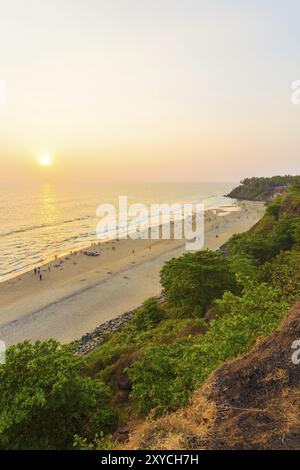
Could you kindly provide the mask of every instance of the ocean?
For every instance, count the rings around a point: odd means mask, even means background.
[[[103,203],[112,204],[118,207],[118,199],[120,195],[128,196],[128,204],[141,203],[148,207],[152,204],[194,203],[203,202],[206,209],[228,205],[228,199],[223,196],[235,186],[236,183],[109,183],[70,185],[64,187],[60,184],[45,183],[38,186],[28,187],[12,186],[0,187],[0,282],[32,268],[39,263],[41,259],[48,260],[71,250],[79,249],[99,240],[96,236],[96,227],[99,219],[96,215],[96,208]]]

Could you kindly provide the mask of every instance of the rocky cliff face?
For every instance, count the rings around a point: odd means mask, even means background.
[[[300,365],[296,362],[300,355],[293,347],[295,341],[300,339],[300,302],[298,302],[285,318],[277,331],[258,343],[248,354],[227,363],[216,370],[202,387],[194,394],[189,407],[162,418],[155,422],[144,424],[133,433],[127,448],[136,449],[290,449],[300,449]]]
[[[254,201],[270,203],[275,197],[283,194],[287,190],[288,186],[281,186],[258,188],[244,185],[240,185],[234,189],[228,194],[225,196],[232,198],[242,200],[247,200]]]

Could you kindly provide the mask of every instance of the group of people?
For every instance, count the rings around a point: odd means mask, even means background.
[[[80,253],[85,255],[88,256],[99,256],[101,251],[97,250],[80,250]],[[35,267],[34,270],[34,275],[38,277],[41,282],[43,280],[43,276],[40,267]],[[58,257],[56,254],[55,259],[56,263],[52,266],[59,268],[61,268],[62,263],[63,265],[63,260],[58,261]],[[91,242],[91,247],[93,247],[100,246],[100,242],[96,243]],[[76,255],[77,255],[77,251],[71,251],[70,254],[71,256]],[[51,270],[50,264],[48,267],[48,272],[52,271]],[[134,254],[136,250],[132,250],[132,254]],[[149,250],[151,250],[151,245],[148,246]],[[112,247],[113,250],[116,247]],[[65,259],[69,259],[67,256]]]
[[[37,268],[36,266],[34,269],[34,274],[35,276],[38,275],[40,280],[41,282],[42,280],[42,275],[40,267]]]
[[[88,250],[80,250],[80,253],[89,256],[98,256],[100,255],[100,251]],[[41,269],[41,267],[35,267],[34,270],[34,275],[38,277],[41,282],[43,279],[43,275]],[[63,260],[58,260],[58,256],[56,254],[55,257],[55,264],[52,266],[56,268],[61,268],[62,263],[63,265]],[[91,247],[100,246],[100,241],[99,243],[95,243],[91,242]],[[70,256],[74,256],[77,255],[77,251],[70,251]],[[49,265],[47,269],[49,273],[51,270],[51,266]],[[64,258],[66,260],[70,259],[68,256]],[[41,262],[43,262],[43,259],[41,259]]]
[[[44,280],[43,279],[43,276],[41,270],[41,268],[39,267],[35,267],[34,270],[34,274],[36,277],[37,275],[40,281]],[[51,268],[49,265],[48,267],[48,272],[52,271],[51,270]]]

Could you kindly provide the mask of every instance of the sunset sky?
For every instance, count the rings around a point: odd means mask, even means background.
[[[245,176],[300,173],[300,106],[291,105],[291,83],[300,78],[300,1],[253,0],[63,0],[2,0],[0,18],[0,79],[6,88],[6,102],[0,103],[0,181],[29,182],[40,179],[102,181],[235,181]],[[52,164],[40,165],[42,156],[48,156]]]

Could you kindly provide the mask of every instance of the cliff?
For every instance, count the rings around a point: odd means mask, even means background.
[[[127,448],[132,449],[242,449],[300,449],[300,366],[292,362],[292,343],[300,338],[300,302],[298,302],[285,318],[277,330],[259,343],[248,353],[219,367],[194,394],[188,407],[166,416],[154,422],[148,422],[137,429],[132,435]]]
[[[261,178],[256,177],[244,179],[239,186],[235,188],[228,194],[225,196],[237,199],[250,200],[265,202],[271,202],[276,196],[281,195],[285,192],[290,185],[298,181],[299,177],[287,175],[288,176],[277,176],[266,178],[261,177]]]

